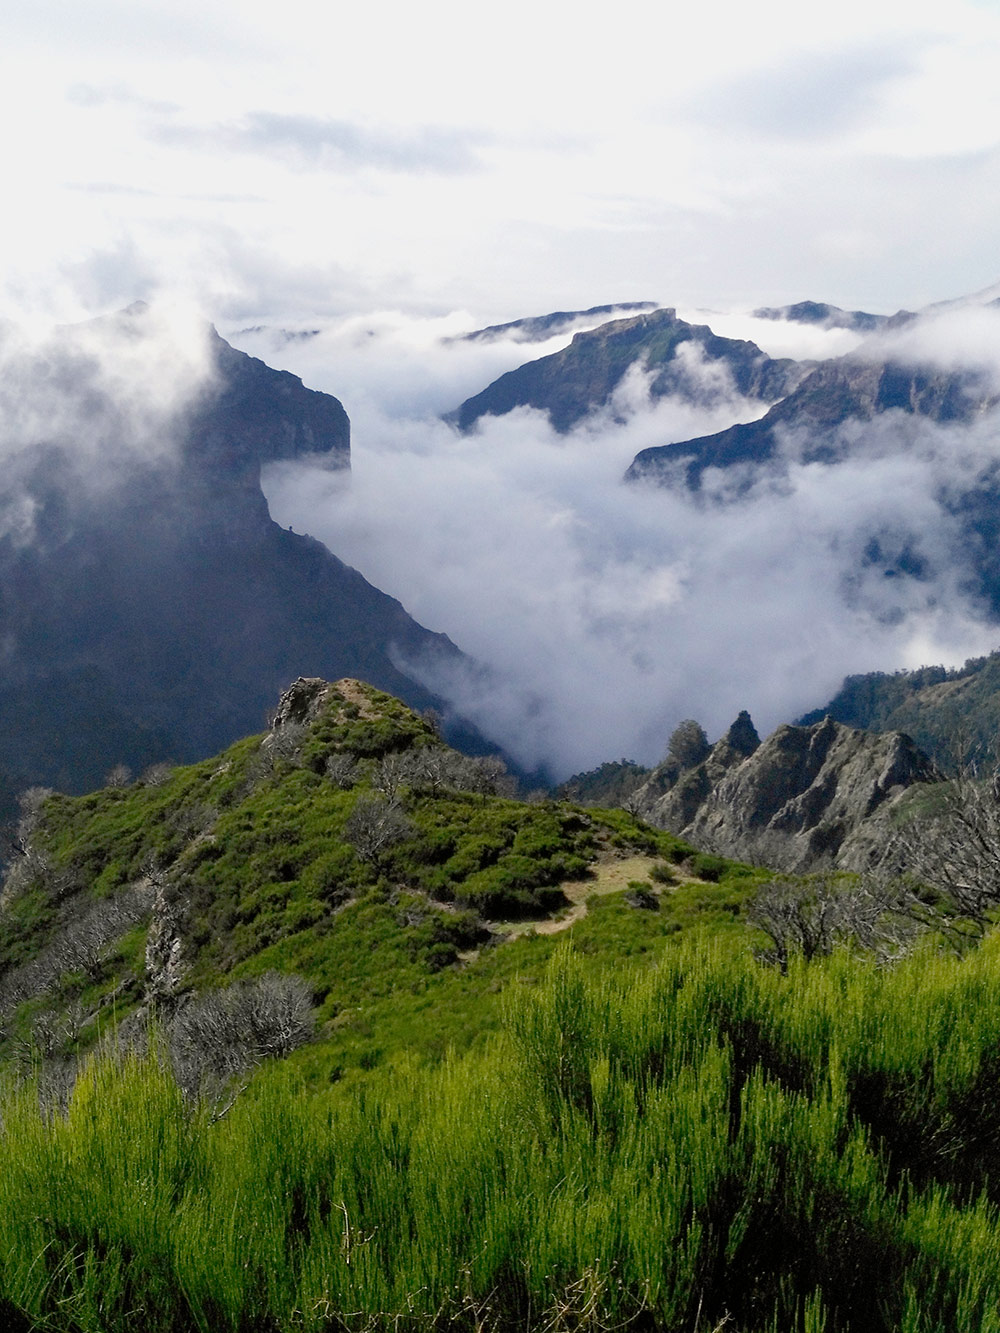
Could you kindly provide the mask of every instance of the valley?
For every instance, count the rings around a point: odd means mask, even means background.
[[[876,317],[813,303],[754,311],[753,321],[859,341],[839,358],[795,360],[644,303],[523,319],[434,345],[429,359],[544,351],[449,411],[394,418],[361,396],[353,446],[341,401],[239,350],[201,323],[185,333],[195,354],[163,401],[139,369],[126,413],[108,372],[120,355],[160,357],[169,338],[145,307],[60,336],[65,417],[89,401],[95,440],[117,461],[99,485],[72,433],[27,434],[10,446],[0,563],[5,653],[1,757],[9,815],[0,915],[0,1309],[11,1329],[85,1333],[285,1330],[656,1330],[966,1330],[994,1327],[1000,1202],[995,1195],[996,912],[1000,904],[1000,825],[993,773],[994,655],[889,675],[899,646],[995,634],[990,529],[994,393],[988,372],[935,369],[937,316]],[[851,499],[803,538],[802,487],[834,498],[847,469]],[[382,548],[364,575],[333,552],[362,533]],[[279,335],[290,359],[322,356],[327,332]],[[637,450],[657,430],[677,438]]]

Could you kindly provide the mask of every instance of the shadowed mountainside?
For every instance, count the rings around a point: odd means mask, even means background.
[[[330,468],[349,467],[349,421],[340,402],[232,348],[212,330],[208,334],[209,373],[179,409],[168,424],[175,447],[150,451],[135,424],[123,418],[113,392],[86,388],[100,454],[115,460],[96,488],[82,471],[71,438],[26,443],[9,465],[3,501],[22,504],[33,517],[30,537],[8,528],[0,538],[0,641],[3,645],[3,680],[0,689],[0,767],[22,782],[41,782],[74,791],[93,787],[117,761],[138,767],[155,760],[192,761],[261,726],[283,682],[297,675],[360,676],[422,708],[444,705],[405,673],[399,662],[429,654],[457,656],[453,643],[418,626],[400,606],[310,537],[284,530],[272,521],[259,483],[262,463],[306,455],[321,457]],[[139,306],[101,323],[126,343],[151,337],[146,309]],[[57,370],[70,384],[82,374],[80,358],[69,354]],[[51,361],[20,368],[43,384],[54,376]],[[456,723],[454,739],[485,749],[472,730]]]
[[[639,365],[651,375],[649,390],[652,399],[675,394],[687,400],[712,405],[719,397],[736,394],[770,403],[786,395],[807,370],[793,360],[773,360],[751,342],[717,337],[707,325],[693,325],[677,318],[675,309],[663,309],[631,318],[609,322],[590,332],[578,333],[568,348],[524,365],[504,375],[462,405],[447,418],[466,432],[484,415],[502,415],[522,405],[547,412],[555,429],[564,433],[594,410],[607,406],[630,368]],[[718,375],[702,373],[704,368],[725,372],[721,385]]]

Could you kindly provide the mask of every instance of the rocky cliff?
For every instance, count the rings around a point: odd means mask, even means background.
[[[847,421],[869,422],[893,410],[944,424],[967,424],[1000,404],[1000,393],[992,376],[980,370],[949,371],[852,355],[820,364],[803,378],[801,383],[757,421],[737,424],[713,435],[641,450],[628,470],[627,479],[700,488],[705,469],[767,464],[776,459],[791,432],[798,444],[793,456],[804,462],[833,463],[853,448],[865,448],[865,436],[846,438],[836,432]],[[744,485],[752,484],[753,470],[746,470]]]
[[[684,836],[698,846],[721,854],[795,873],[830,867],[859,870],[870,864],[884,845],[894,803],[912,784],[938,780],[934,764],[902,732],[874,735],[848,727],[828,718],[810,727],[783,725],[761,744],[745,712],[702,762],[685,769],[669,758],[633,796],[634,807],[652,824]]]

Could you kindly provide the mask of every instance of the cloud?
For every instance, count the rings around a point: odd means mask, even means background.
[[[625,754],[648,763],[660,758],[674,724],[692,714],[717,736],[745,706],[764,730],[830,698],[848,672],[956,661],[993,647],[997,631],[965,586],[968,556],[945,492],[1000,455],[995,418],[971,430],[941,429],[899,414],[866,429],[864,448],[836,467],[804,462],[791,438],[781,459],[743,494],[734,494],[727,477],[708,477],[702,497],[621,483],[621,476],[637,449],[710,432],[761,408],[722,398],[712,411],[668,400],[650,405],[642,370],[633,371],[612,408],[558,437],[541,414],[523,409],[481,422],[478,434],[462,438],[434,419],[379,407],[375,366],[390,347],[375,333],[356,357],[370,359],[363,397],[351,393],[352,366],[329,364],[354,421],[353,478],[332,477],[296,464],[270,468],[264,485],[276,520],[316,535],[431,628],[447,632],[484,669],[444,671],[436,662],[406,663],[529,766],[542,763],[559,777]],[[431,378],[444,384],[455,346],[428,341],[420,354]],[[316,338],[288,355],[312,356]]]
[[[467,174],[483,167],[477,152],[491,137],[456,128],[432,126],[377,128],[349,121],[309,115],[259,110],[248,112],[239,122],[209,126],[191,126],[168,121],[155,124],[149,135],[165,145],[208,149],[219,154],[236,151],[273,157],[299,168],[348,173],[364,169],[411,174]]]
[[[878,108],[879,99],[887,84],[914,72],[917,55],[930,44],[927,36],[906,39],[897,34],[891,39],[868,45],[849,44],[835,50],[797,52],[782,63],[757,69],[734,79],[694,102],[693,111],[708,123],[730,127],[739,133],[750,132],[778,138],[829,138],[859,125]]]
[[[857,354],[875,359],[891,359],[903,364],[934,367],[946,373],[961,371],[988,372],[1000,383],[1000,309],[994,306],[976,304],[974,297],[970,304],[948,304],[938,311],[933,309],[898,327],[885,330],[867,340]]]
[[[212,382],[214,367],[209,348],[209,326],[193,309],[177,306],[160,306],[57,329],[8,324],[0,330],[0,537],[21,548],[39,539],[38,521],[55,500],[59,509],[107,500],[109,493],[128,481],[136,465],[161,465],[176,460],[184,412]]]

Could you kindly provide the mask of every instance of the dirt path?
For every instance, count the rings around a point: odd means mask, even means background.
[[[495,923],[496,929],[511,938],[534,932],[538,934],[553,934],[564,930],[587,914],[586,900],[592,895],[604,895],[625,890],[630,881],[648,881],[651,869],[657,862],[657,858],[642,856],[619,857],[611,853],[602,853],[591,865],[592,877],[582,880],[566,881],[560,887],[571,904],[557,916]]]

